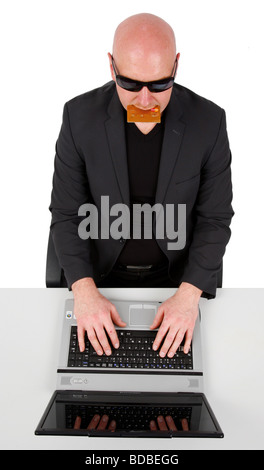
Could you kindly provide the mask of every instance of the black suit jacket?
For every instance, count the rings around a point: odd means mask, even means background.
[[[231,156],[226,128],[225,111],[212,102],[201,97],[184,87],[174,84],[171,99],[167,107],[164,136],[156,194],[156,203],[175,205],[175,218],[177,222],[178,204],[186,204],[187,217],[186,228],[186,247],[182,250],[167,250],[167,239],[157,241],[160,247],[169,259],[169,273],[177,286],[183,280],[200,288],[208,298],[216,296],[217,276],[230,235],[230,224],[233,214],[231,203],[232,197],[231,172],[230,168]],[[83,240],[78,236],[78,226],[81,220],[78,214],[79,206],[88,202],[100,207],[102,194],[109,196],[110,207],[115,204],[123,203],[129,206],[129,189],[124,122],[124,112],[116,91],[115,83],[111,81],[103,86],[74,98],[65,104],[62,125],[56,146],[55,166],[50,209],[52,213],[51,230],[57,255],[70,288],[75,281],[84,277],[93,277],[96,283],[100,282],[112,269],[123,247],[124,239]]]

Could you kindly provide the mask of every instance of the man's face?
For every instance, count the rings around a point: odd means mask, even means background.
[[[118,74],[136,80],[146,82],[155,81],[172,76],[174,72],[175,59],[170,58],[157,54],[151,55],[147,61],[145,57],[139,55],[114,58]],[[124,108],[127,109],[127,105],[133,105],[141,109],[147,110],[159,105],[161,113],[162,113],[168,104],[171,98],[172,88],[158,93],[151,93],[146,86],[139,91],[135,92],[128,91],[116,85],[118,96]],[[111,61],[111,55],[108,54],[110,62],[111,72],[113,80],[116,81]],[[177,57],[179,60],[179,53]]]

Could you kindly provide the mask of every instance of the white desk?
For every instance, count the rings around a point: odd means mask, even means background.
[[[73,295],[66,289],[0,289],[0,305],[2,322],[5,328],[1,328],[1,416],[0,449],[77,449],[88,450],[111,449],[115,450],[126,449],[140,450],[229,449],[264,449],[264,404],[263,370],[264,352],[264,289],[222,289],[218,291],[216,299],[208,301],[201,298],[203,357],[205,380],[205,393],[225,434],[224,439],[138,439],[35,436],[34,431],[52,394],[56,387],[56,370],[60,337],[59,324],[65,298]],[[110,298],[154,300],[164,300],[173,293],[173,289],[101,289],[102,293]]]

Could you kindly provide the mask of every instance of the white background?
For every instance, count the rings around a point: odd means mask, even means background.
[[[60,130],[63,106],[66,101],[77,95],[103,84],[111,79],[106,52],[111,52],[113,35],[116,27],[126,17],[139,12],[149,12],[160,16],[171,24],[176,34],[177,48],[181,55],[177,81],[201,95],[215,102],[225,109],[230,143],[233,156],[234,216],[232,224],[232,235],[224,260],[224,287],[263,287],[263,128],[263,85],[264,81],[263,56],[262,2],[257,0],[246,1],[242,0],[198,0],[137,1],[129,2],[77,0],[10,0],[0,4],[1,79],[0,95],[1,163],[1,194],[0,287],[45,287],[45,266],[50,217],[49,209],[56,139]]]

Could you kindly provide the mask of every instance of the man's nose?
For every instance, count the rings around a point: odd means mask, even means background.
[[[149,104],[150,106],[153,100],[152,96],[149,90],[145,85],[139,92],[138,95],[138,105],[139,103],[142,108],[148,108]]]

